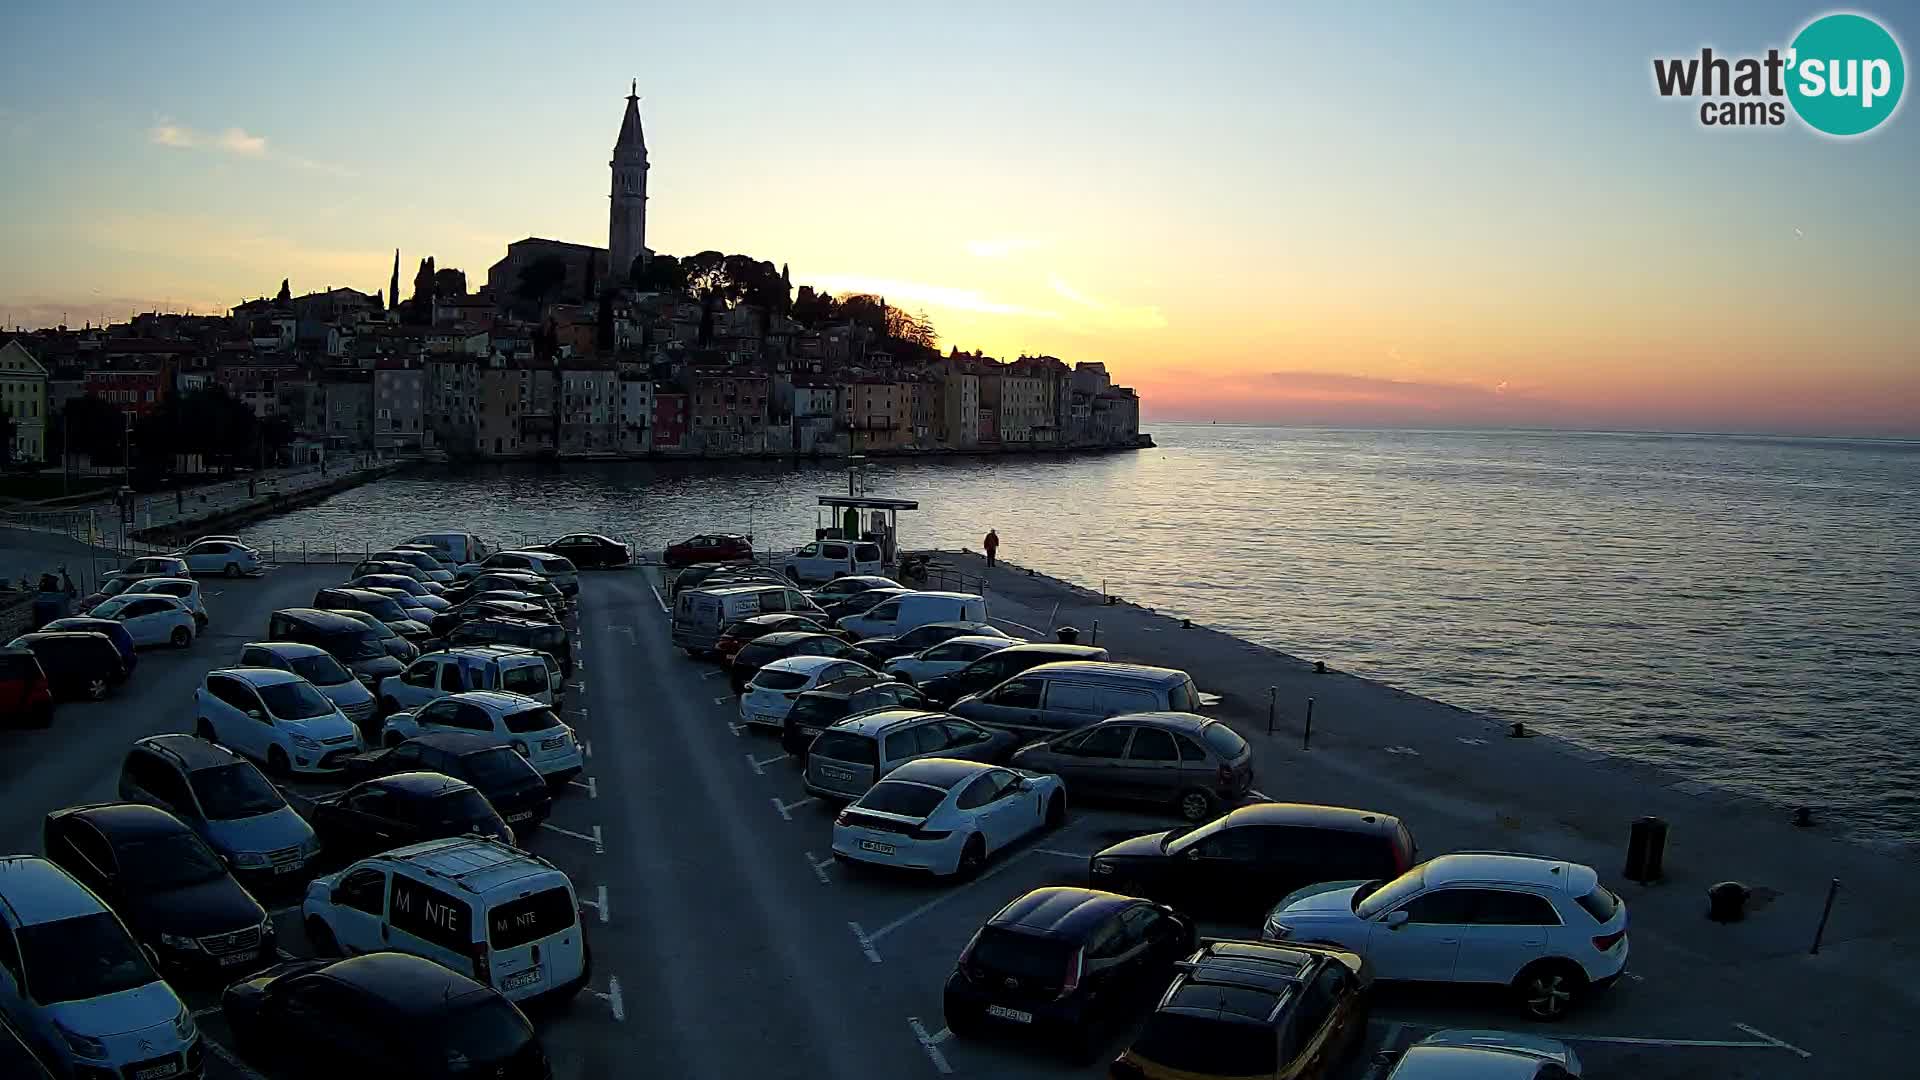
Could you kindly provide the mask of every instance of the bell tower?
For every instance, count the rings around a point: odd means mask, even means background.
[[[649,166],[638,104],[636,79],[626,99],[625,112],[610,164],[611,178],[608,280],[614,284],[629,282],[633,260],[645,253],[646,189]]]

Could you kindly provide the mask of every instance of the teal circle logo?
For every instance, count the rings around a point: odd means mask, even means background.
[[[1820,132],[1841,137],[1864,134],[1881,124],[1896,111],[1904,86],[1904,61],[1898,42],[1877,22],[1859,14],[1843,13],[1823,16],[1806,25],[1793,40],[1789,54],[1788,97],[1799,118]]]

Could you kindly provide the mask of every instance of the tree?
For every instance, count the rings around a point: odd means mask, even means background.
[[[514,294],[523,300],[544,306],[547,297],[567,280],[567,264],[557,255],[546,255],[535,260],[520,271]]]
[[[14,457],[14,446],[17,430],[17,424],[10,411],[0,407],[0,465],[12,464]]]
[[[415,308],[430,307],[433,294],[434,277],[436,272],[433,257],[429,256],[421,260],[413,282],[413,291],[409,301]]]
[[[290,280],[284,277],[275,300],[283,303],[287,302],[291,299],[290,288]]]
[[[61,418],[64,434],[71,445],[63,448],[70,452],[87,455],[94,464],[120,463],[124,423],[121,412],[95,394],[88,394],[69,401],[62,410]]]
[[[670,255],[656,254],[649,259],[644,256],[636,257],[630,271],[630,278],[637,290],[670,293],[684,293],[688,285],[686,266],[679,259]]]
[[[432,286],[432,296],[439,299],[449,299],[467,296],[467,278],[462,270],[450,267],[436,270],[433,275]]]
[[[725,256],[718,251],[708,250],[687,257],[683,262],[687,290],[694,298],[699,300],[705,305],[711,302],[724,302],[731,292],[732,286],[726,272]]]
[[[813,287],[802,285],[792,306],[792,316],[805,325],[816,328],[832,321],[837,312],[837,305],[833,297],[824,291],[816,292]]]
[[[937,345],[938,335],[924,311],[910,315],[900,308],[888,307],[885,311],[885,336],[918,350],[933,351]]]
[[[884,299],[872,294],[859,293],[841,297],[836,305],[835,317],[839,320],[848,321],[867,328],[875,334],[884,334],[886,327],[886,305]]]

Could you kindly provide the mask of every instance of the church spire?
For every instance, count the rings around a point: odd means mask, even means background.
[[[616,155],[623,151],[637,151],[644,157],[646,150],[638,102],[636,78],[630,85],[630,92],[626,99],[627,104],[619,134],[614,149]]]

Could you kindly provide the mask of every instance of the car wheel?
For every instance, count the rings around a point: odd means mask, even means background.
[[[176,648],[187,648],[192,642],[192,633],[184,626],[174,627],[170,637],[170,644]]]
[[[1044,821],[1044,828],[1049,831],[1056,830],[1064,824],[1066,813],[1065,799],[1061,793],[1055,792],[1050,798],[1047,805]]]
[[[1586,976],[1576,964],[1562,960],[1550,960],[1531,965],[1516,978],[1514,988],[1522,1006],[1529,1016],[1542,1020],[1557,1020],[1565,1016],[1586,987]]]
[[[790,582],[797,584],[801,581],[800,577],[795,568],[789,567],[784,570],[785,575]]]
[[[1197,824],[1211,820],[1216,814],[1214,797],[1209,793],[1200,789],[1189,789],[1181,793],[1177,801],[1177,807],[1180,817],[1189,823]]]
[[[85,694],[88,699],[94,701],[104,700],[108,693],[109,685],[106,679],[102,677],[96,677],[88,680],[85,689]]]
[[[210,743],[217,741],[214,729],[207,718],[199,718],[196,723],[194,734],[196,738]]]
[[[324,957],[336,957],[342,955],[342,951],[332,931],[323,920],[314,917],[307,920],[306,931],[317,955]]]
[[[240,574],[240,569],[238,565],[234,563],[228,563],[224,569],[225,576],[229,578],[237,578]]]
[[[985,865],[986,853],[984,840],[978,833],[967,838],[954,875],[961,880],[970,880],[977,876]]]
[[[269,749],[266,761],[269,772],[277,776],[287,776],[291,771],[291,766],[286,752],[280,746],[274,746]]]

